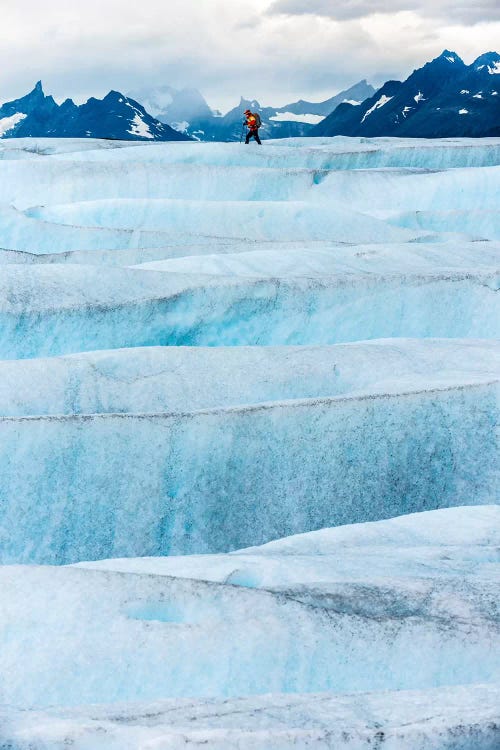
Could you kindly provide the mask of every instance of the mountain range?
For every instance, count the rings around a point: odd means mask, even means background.
[[[484,53],[468,67],[456,53],[445,50],[441,55],[413,72],[404,82],[388,81],[378,91],[359,106],[343,103],[313,129],[310,135],[319,136],[332,136],[339,135],[376,137],[381,136],[422,137],[426,138],[500,136],[500,55],[495,52]]]
[[[262,107],[258,101],[241,98],[238,105],[225,114],[210,108],[202,94],[195,89],[178,90],[171,87],[147,88],[125,95],[112,90],[102,99],[91,98],[80,106],[68,98],[60,105],[50,96],[45,95],[40,81],[27,96],[0,105],[0,137],[84,137],[135,140],[157,140],[239,141],[243,131],[244,110],[249,109],[260,114],[262,121],[261,138],[276,138],[312,136],[336,136],[465,137],[500,136],[500,55],[495,52],[484,53],[469,66],[454,52],[445,50],[440,56],[416,70],[404,82],[389,80],[377,91],[364,80],[328,99],[317,103],[301,100],[279,107]]]
[[[176,90],[168,86],[151,89],[135,90],[128,95],[141,102],[159,120],[182,132],[202,141],[239,141],[241,134],[244,111],[248,108],[259,113],[262,121],[261,138],[272,138],[295,137],[309,135],[316,124],[320,122],[342,102],[358,104],[374,94],[375,90],[365,79],[330,98],[318,103],[301,100],[279,107],[262,107],[258,101],[241,97],[239,104],[224,115],[218,111],[211,109],[201,93],[195,89]]]
[[[87,137],[132,140],[189,140],[188,136],[175,130],[151,116],[141,104],[115,91],[111,91],[101,100],[92,97],[85,103],[78,106],[70,98],[58,105],[52,96],[46,96],[40,80],[31,92],[24,97],[3,104],[0,108],[0,137]]]

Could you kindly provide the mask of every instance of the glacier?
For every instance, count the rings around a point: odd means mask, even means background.
[[[226,555],[100,561],[71,567],[4,566],[0,569],[5,605],[0,613],[4,652],[0,682],[2,732],[13,748],[53,746],[102,747],[148,747],[155,737],[161,749],[203,743],[214,747],[270,747],[321,741],[320,747],[367,747],[383,731],[395,747],[447,747],[494,748],[498,737],[498,669],[499,639],[497,598],[499,507],[487,506],[434,511],[393,520],[323,530]],[[25,647],[34,639],[45,646],[33,652]],[[193,684],[199,698],[192,699]]]
[[[0,462],[3,467],[1,560],[58,564],[87,558],[224,551],[323,526],[384,518],[394,514],[469,502],[488,503],[496,493],[496,438],[493,426],[498,417],[498,350],[489,342],[386,340],[331,347],[233,348],[168,347],[96,353],[56,358],[0,362]],[[141,513],[137,518],[137,497],[141,496]],[[123,450],[128,443],[135,447],[132,453]]]
[[[303,750],[313,747],[322,750],[368,750],[381,745],[389,750],[470,750],[496,750],[498,743],[497,723],[499,694],[498,689],[489,685],[476,685],[469,687],[436,688],[424,691],[389,691],[338,696],[330,694],[302,695],[269,695],[240,699],[192,701],[188,700],[163,701],[29,712],[12,709],[0,713],[9,748],[16,750],[45,747],[62,748],[69,744],[79,750],[168,750],[203,746],[211,750],[286,750],[291,747]]]
[[[203,745],[213,750],[311,748],[366,750],[496,750],[500,745],[500,592],[498,467],[500,216],[500,139],[335,138],[270,140],[260,149],[232,143],[148,143],[68,139],[1,139],[0,155],[0,747],[18,750],[172,750]]]
[[[82,564],[75,567],[4,566],[0,569],[5,605],[0,616],[6,649],[0,685],[2,703],[39,708],[111,701],[155,700],[160,697],[190,697],[194,681],[198,696],[224,697],[271,692],[302,693],[330,690],[342,693],[493,682],[499,666],[498,610],[495,604],[494,572],[498,575],[498,506],[485,506],[436,511],[396,520],[315,532],[241,552],[214,557],[133,559]],[[36,653],[22,648],[30,637],[46,645]],[[418,651],[409,647],[414,639],[420,643]],[[207,639],[215,641],[212,648],[206,648]],[[437,521],[430,534],[426,527]],[[490,659],[480,658],[489,649]],[[34,617],[26,617],[26,606]]]

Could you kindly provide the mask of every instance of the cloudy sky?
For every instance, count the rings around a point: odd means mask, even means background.
[[[500,3],[496,0],[297,0],[189,0],[43,0],[0,0],[0,102],[25,94],[41,77],[46,91],[59,99],[70,96],[80,102],[92,95],[101,96],[112,88],[124,91],[150,86],[198,87],[212,106],[226,110],[237,102],[240,95],[278,106],[299,98],[322,100],[364,77],[377,86],[390,77],[400,79],[446,48],[456,51],[468,64],[482,52],[498,49],[500,37]]]

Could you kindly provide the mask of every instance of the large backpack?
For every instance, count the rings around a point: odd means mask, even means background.
[[[255,126],[256,128],[260,128],[262,123],[260,115],[258,113],[254,113],[255,121]]]

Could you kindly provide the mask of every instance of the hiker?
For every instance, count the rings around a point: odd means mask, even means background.
[[[258,131],[261,125],[261,119],[259,113],[253,113],[248,109],[244,112],[246,119],[246,124],[248,131],[246,136],[245,143],[248,145],[251,138],[254,138],[258,144],[262,146]]]

